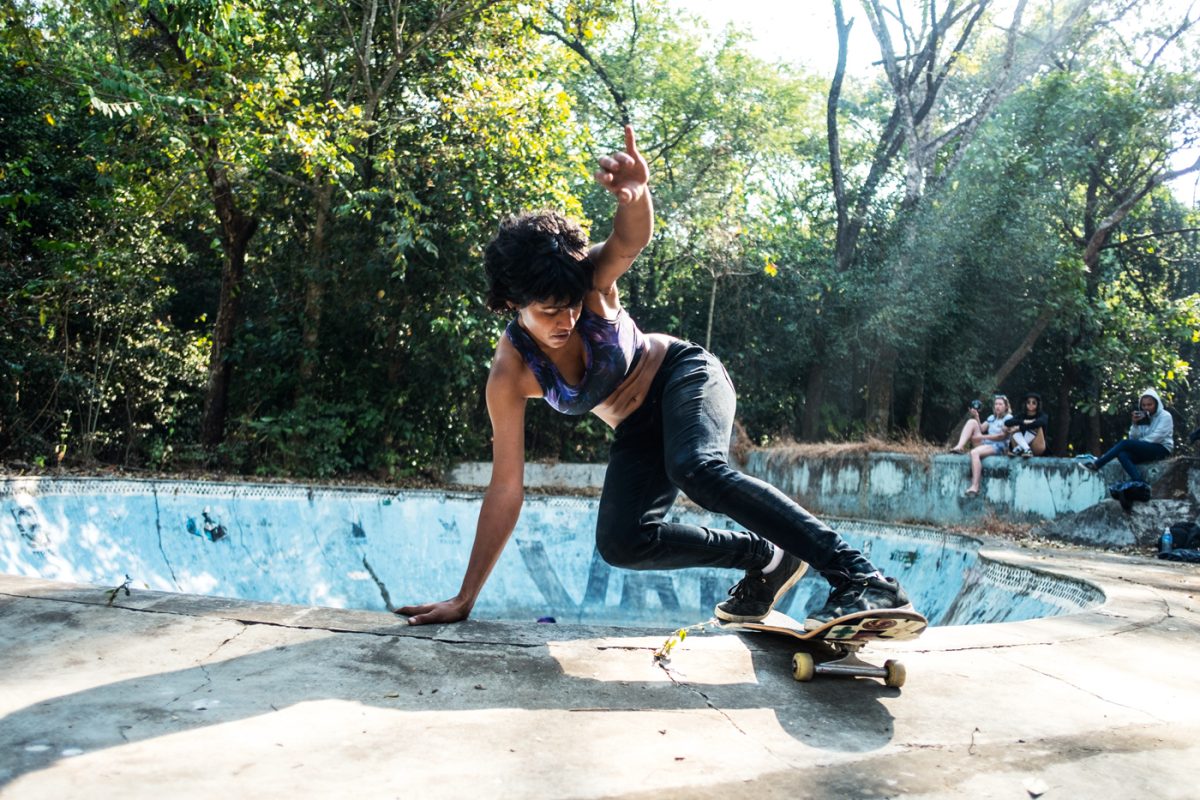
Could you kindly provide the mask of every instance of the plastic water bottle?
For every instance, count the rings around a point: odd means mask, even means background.
[[[1172,551],[1173,547],[1173,536],[1169,527],[1164,529],[1162,536],[1160,538],[1160,553],[1167,553]]]

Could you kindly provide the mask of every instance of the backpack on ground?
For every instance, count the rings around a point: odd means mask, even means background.
[[[1125,512],[1130,512],[1135,502],[1148,502],[1151,498],[1151,487],[1143,481],[1125,481],[1110,485],[1108,489],[1110,497],[1118,501]]]
[[[1200,526],[1192,522],[1181,522],[1170,525],[1169,529],[1172,535],[1172,549],[1179,550],[1185,550],[1200,549]]]

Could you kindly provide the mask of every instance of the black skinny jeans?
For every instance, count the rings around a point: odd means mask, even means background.
[[[870,562],[838,534],[770,484],[738,472],[728,464],[728,449],[736,404],[735,390],[721,362],[698,345],[675,341],[671,346],[643,405],[616,429],[598,512],[597,547],[603,559],[614,566],[631,569],[665,569],[691,567],[763,568],[773,552],[768,541],[804,560],[836,585],[851,575],[875,572]],[[748,531],[729,531],[664,521],[680,490],[704,509],[729,516]]]

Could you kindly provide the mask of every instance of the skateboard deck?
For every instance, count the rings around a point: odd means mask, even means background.
[[[915,611],[888,610],[859,612],[835,619],[812,631],[806,631],[803,624],[778,611],[772,611],[760,622],[720,622],[720,628],[779,634],[806,642],[819,641],[831,647],[838,658],[817,663],[809,652],[798,652],[793,657],[793,676],[799,681],[807,681],[820,674],[882,678],[887,686],[897,688],[903,685],[907,673],[901,662],[889,658],[882,667],[859,660],[856,652],[872,641],[899,641],[918,638],[928,625],[927,619]]]

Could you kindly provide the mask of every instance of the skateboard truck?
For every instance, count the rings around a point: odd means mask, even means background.
[[[796,652],[792,657],[793,676],[796,680],[804,682],[810,681],[817,675],[822,675],[877,678],[883,680],[886,686],[896,688],[903,686],[906,678],[906,670],[902,662],[894,659],[887,659],[882,667],[864,661],[858,657],[857,652],[863,645],[839,644],[832,646],[839,657],[833,660],[817,663],[811,654],[803,652]]]
[[[857,612],[830,621],[812,630],[806,630],[802,624],[780,612],[772,610],[763,620],[752,622],[722,622],[720,628],[778,634],[806,642],[818,642],[832,651],[834,659],[817,662],[810,652],[796,652],[792,658],[793,676],[797,681],[809,681],[818,675],[836,675],[882,679],[887,687],[900,688],[906,681],[906,670],[902,663],[893,659],[885,661],[882,668],[858,658],[858,651],[871,642],[908,640],[918,637],[928,626],[926,618],[912,610],[884,610]]]

